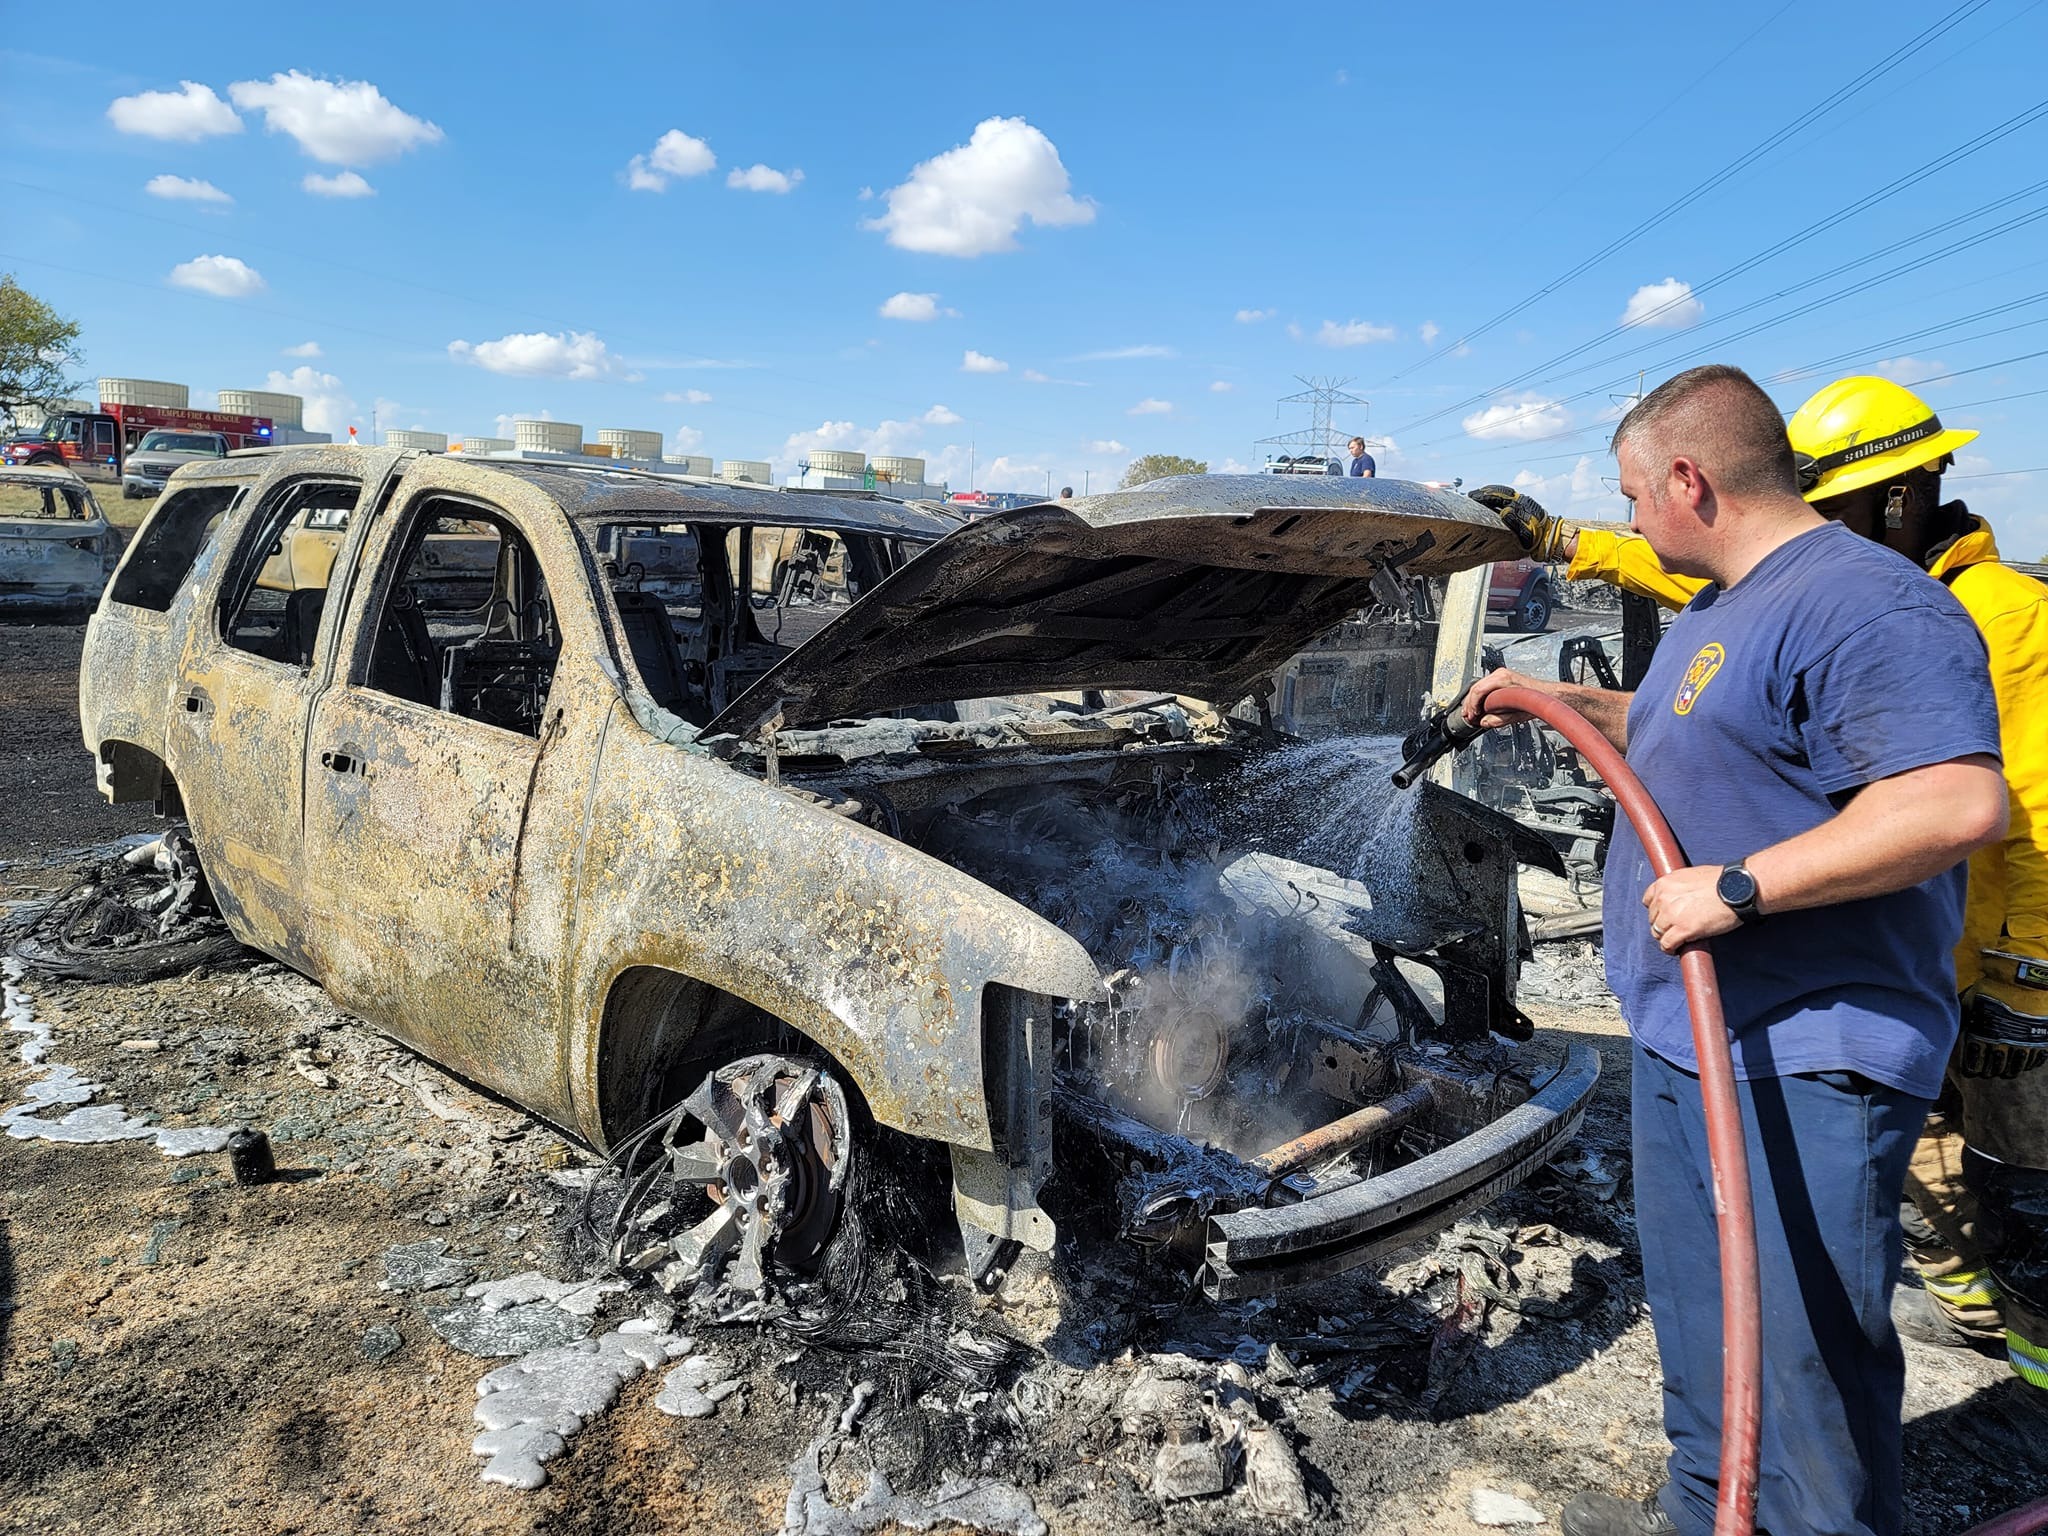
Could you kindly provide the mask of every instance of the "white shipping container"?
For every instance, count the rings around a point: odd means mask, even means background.
[[[267,417],[278,427],[299,427],[303,425],[303,398],[295,394],[257,390],[221,390],[219,394],[219,410],[230,413]]]
[[[187,385],[166,381],[131,378],[109,377],[98,380],[99,397],[102,405],[142,406],[163,409],[190,409],[190,391]]]
[[[532,452],[549,452],[576,455],[582,454],[583,428],[579,423],[546,420],[518,419],[513,422],[516,449]]]

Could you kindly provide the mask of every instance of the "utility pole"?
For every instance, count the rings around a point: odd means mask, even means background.
[[[972,492],[975,488],[975,443],[971,438],[970,443],[970,456],[969,491]]]
[[[1084,497],[1089,494],[1089,490],[1092,471],[1084,469],[1084,488],[1083,493]]]

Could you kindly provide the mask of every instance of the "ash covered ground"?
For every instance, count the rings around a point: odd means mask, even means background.
[[[1549,946],[1524,973],[1522,1001],[1541,1026],[1598,1047],[1606,1070],[1581,1139],[1556,1167],[1428,1249],[1280,1303],[1214,1307],[1132,1255],[1079,1269],[1073,1324],[1050,1355],[1026,1350],[965,1381],[944,1351],[840,1350],[675,1311],[655,1292],[576,1287],[589,1273],[575,1223],[594,1160],[545,1126],[468,1088],[332,1008],[316,989],[278,966],[239,964],[168,982],[92,984],[19,977],[0,1039],[0,1111],[19,1105],[61,1064],[146,1128],[265,1127],[285,1178],[238,1187],[221,1152],[166,1156],[152,1135],[95,1145],[0,1137],[0,1530],[815,1532],[956,1526],[1051,1531],[1473,1531],[1472,1512],[1517,1518],[1516,1497],[1547,1519],[1582,1485],[1646,1491],[1661,1467],[1655,1352],[1641,1300],[1629,1195],[1626,1039],[1588,947]],[[0,677],[11,727],[40,750],[0,761],[0,893],[16,901],[62,888],[103,838],[156,829],[145,814],[99,805],[71,715],[77,629],[0,629]],[[2048,1449],[2005,1446],[1983,1432],[2003,1367],[1910,1346],[1908,1477],[1912,1530],[1953,1531],[2038,1489],[2048,1477]],[[985,1305],[942,1286],[932,1310],[950,1336],[1001,1333]],[[488,1468],[519,1481],[547,1414],[563,1432],[534,1490],[483,1479]],[[1263,1512],[1293,1501],[1292,1469],[1307,1517]]]

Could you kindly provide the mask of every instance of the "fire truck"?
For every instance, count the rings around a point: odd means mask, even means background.
[[[3,451],[7,465],[60,464],[87,478],[118,480],[126,457],[150,429],[173,429],[222,433],[232,448],[266,447],[273,444],[275,429],[271,418],[195,409],[103,404],[101,411],[52,414],[38,431],[10,440]]]

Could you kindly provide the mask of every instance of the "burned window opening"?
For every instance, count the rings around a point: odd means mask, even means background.
[[[478,505],[436,497],[415,510],[397,561],[398,578],[382,594],[364,686],[411,702],[527,736],[538,737],[561,646],[552,599],[531,545],[501,513]]]
[[[246,487],[237,483],[211,482],[174,491],[153,513],[139,533],[113,583],[111,602],[158,612],[167,612],[198,558]]]
[[[325,560],[303,560],[296,548],[311,517],[351,510],[362,493],[360,480],[293,480],[271,493],[246,529],[222,590],[219,633],[227,646],[299,669],[310,668],[325,606],[333,553],[318,533],[310,536],[325,547]]]

